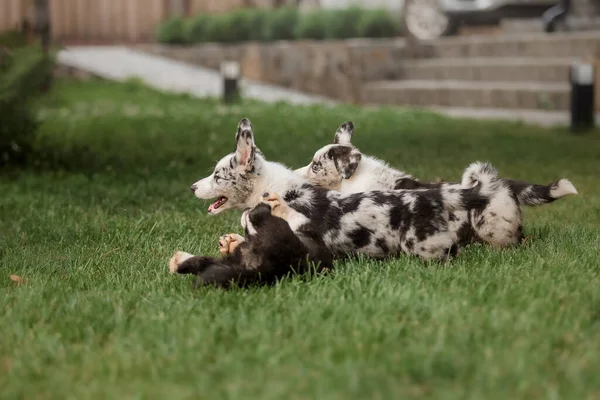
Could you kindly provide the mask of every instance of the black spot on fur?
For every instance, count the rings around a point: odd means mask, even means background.
[[[458,220],[458,219],[455,214],[455,213],[450,211],[448,217],[448,218],[450,222],[454,222]]]
[[[411,251],[413,250],[415,242],[413,238],[406,240],[405,245],[408,250]]]
[[[339,231],[341,227],[341,219],[343,215],[343,211],[335,201],[331,201],[327,196],[328,190],[308,184],[303,184],[297,192],[298,197],[290,196],[291,200],[286,200],[288,192],[284,193],[283,198],[291,208],[304,215],[309,219],[307,226],[314,230],[324,234],[331,230],[335,231]],[[311,199],[309,205],[304,202],[300,202],[294,201],[300,198],[305,199],[309,197]]]
[[[293,189],[286,192],[283,198],[283,200],[287,203],[291,202],[299,198],[300,196],[300,192],[297,190]]]
[[[479,215],[478,216],[476,220],[475,225],[476,229],[481,229],[485,222],[485,221],[486,220]]]
[[[389,253],[389,248],[384,238],[378,238],[375,243],[377,247],[379,247],[385,255]]]
[[[337,170],[345,180],[351,177],[355,171],[361,158],[362,158],[361,154],[356,151],[353,152],[353,148],[349,146],[335,146],[330,149],[326,152],[326,157],[333,160]]]
[[[389,225],[392,230],[396,230],[400,229],[401,225],[406,225],[404,226],[411,224],[412,216],[404,205],[399,204],[391,208],[390,213]]]
[[[358,193],[358,194],[349,195],[348,197],[341,199],[339,203],[341,208],[342,208],[343,213],[346,214],[354,212],[358,209],[362,200],[362,194]]]
[[[394,189],[414,189],[433,188],[441,187],[441,183],[434,183],[422,182],[414,178],[410,177],[406,177],[398,179],[395,183]]]
[[[448,258],[456,257],[456,254],[457,256],[459,250],[459,246],[455,244],[454,244],[447,250],[446,254]]]
[[[447,222],[444,218],[442,193],[438,190],[429,190],[416,197],[414,211],[413,225],[415,228],[415,233],[418,240],[421,241],[439,231],[447,226]]]
[[[464,246],[478,241],[478,238],[469,221],[465,221],[459,229],[457,233],[457,242],[460,246]]]
[[[360,225],[359,224],[357,229],[355,229],[348,233],[348,237],[352,240],[353,244],[356,249],[363,247],[367,245],[371,242],[371,236],[373,233],[373,231]]]

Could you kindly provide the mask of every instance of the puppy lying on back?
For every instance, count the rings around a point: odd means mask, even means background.
[[[293,232],[287,222],[274,212],[268,201],[273,198],[266,192],[264,196],[266,202],[244,212],[241,219],[246,238],[229,235],[223,236],[219,242],[221,254],[229,254],[220,259],[202,256],[196,256],[183,252],[176,252],[169,262],[170,273],[193,274],[197,276],[196,286],[211,285],[228,289],[233,285],[244,287],[251,285],[264,285],[273,283],[293,273],[304,274],[311,272],[322,272],[333,269],[333,258],[320,237],[307,229]]]

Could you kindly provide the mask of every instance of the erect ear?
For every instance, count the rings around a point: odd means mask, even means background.
[[[252,127],[250,122],[246,117],[240,120],[237,128],[236,139],[236,144],[235,159],[238,165],[244,166],[246,171],[249,171],[253,169],[256,150],[256,147],[254,143]]]
[[[348,179],[352,177],[356,170],[362,158],[362,154],[356,149],[352,147],[348,146],[334,146],[330,151],[330,155],[333,160],[337,170],[343,179]]]
[[[351,139],[354,132],[354,124],[350,121],[345,122],[337,129],[334,140],[334,144],[351,145]]]

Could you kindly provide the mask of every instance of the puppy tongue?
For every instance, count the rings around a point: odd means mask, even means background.
[[[215,210],[222,206],[227,200],[227,198],[223,196],[221,197],[220,197],[214,202],[209,205],[208,212],[210,212]]]

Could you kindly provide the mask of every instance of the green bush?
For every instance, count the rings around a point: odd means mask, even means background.
[[[205,42],[209,41],[209,35],[212,28],[212,24],[214,24],[214,19],[212,16],[204,15],[200,15],[186,21],[185,22],[183,30],[183,38],[186,43],[198,43]]]
[[[332,14],[329,20],[327,35],[328,38],[343,39],[358,37],[360,36],[359,29],[360,22],[365,10],[358,7],[349,7],[351,8],[336,11],[330,13]]]
[[[228,15],[210,15],[212,16],[207,16],[205,42],[227,42],[231,41],[230,38]]]
[[[161,23],[156,30],[156,38],[159,42],[173,44],[212,42],[231,43],[249,41],[269,41],[303,39],[343,39],[355,37],[367,37],[371,38],[392,37],[397,35],[399,23],[388,10],[366,10],[358,7],[336,10],[319,10],[303,14],[295,7],[287,6],[275,10],[255,8],[238,9],[229,13],[214,15],[201,15],[185,20],[180,17],[173,17]]]
[[[301,39],[309,39],[322,40],[327,38],[328,26],[332,17],[335,15],[330,12],[321,10],[317,10],[301,16],[295,30],[295,37]]]
[[[266,35],[267,31],[266,27],[269,16],[272,12],[271,10],[258,8],[250,10],[250,23],[251,27],[249,40],[256,41],[263,41],[267,40]]]
[[[230,31],[229,41],[234,42],[239,42],[251,40],[255,14],[254,10],[248,9],[239,9],[232,12],[228,17],[229,33]]]
[[[31,46],[19,48],[0,48],[0,117],[1,121],[0,128],[0,165],[25,163],[30,154],[32,145],[38,125],[37,112],[34,102],[35,98],[40,94],[40,89],[52,73],[53,69],[53,59],[46,57],[38,46]]]
[[[297,8],[293,7],[282,7],[269,13],[265,21],[264,32],[265,40],[273,41],[282,40],[290,40],[294,39],[295,30],[300,18],[300,14]]]
[[[185,44],[185,22],[182,17],[176,16],[178,17],[172,17],[166,20],[159,24],[156,30],[155,34],[157,41],[162,43],[175,44]]]
[[[369,10],[364,12],[359,24],[359,36],[365,38],[378,38],[395,37],[398,33],[399,23],[393,15],[392,13],[384,9],[376,9],[374,10]]]

